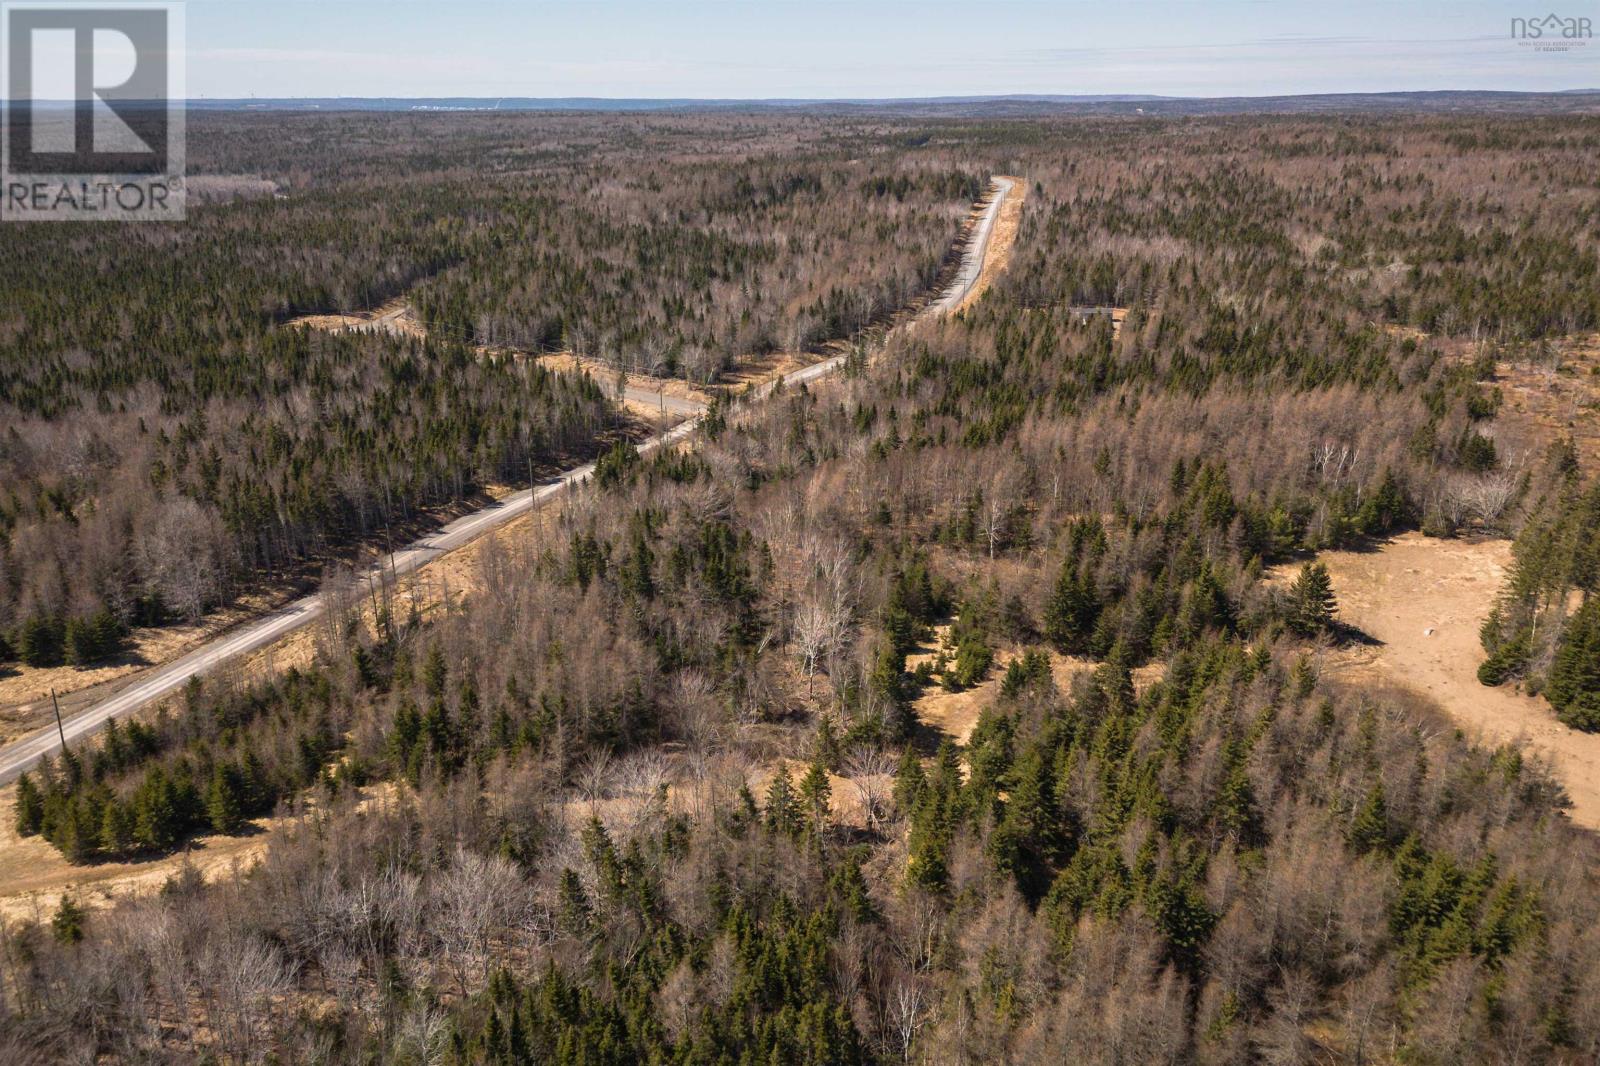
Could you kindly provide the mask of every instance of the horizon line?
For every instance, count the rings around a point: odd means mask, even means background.
[[[1556,89],[1524,89],[1484,87],[1411,89],[1405,88],[1265,93],[1169,94],[1125,92],[1046,93],[1042,92],[944,93],[913,96],[700,96],[575,94],[558,95],[447,95],[350,94],[277,96],[262,95],[236,96],[198,96],[185,99],[231,102],[293,100],[391,100],[558,101],[591,100],[602,101],[806,103],[907,102],[990,100],[1088,100],[1118,102],[1286,98],[1336,96],[1430,95],[1469,93],[1492,93],[1510,95],[1571,95],[1600,94],[1600,86],[1578,86]]]

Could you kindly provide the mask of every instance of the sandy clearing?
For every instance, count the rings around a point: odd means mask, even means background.
[[[1378,678],[1433,700],[1470,738],[1492,746],[1511,743],[1547,762],[1572,799],[1571,820],[1589,828],[1600,828],[1600,735],[1579,732],[1560,724],[1545,701],[1507,687],[1489,688],[1479,684],[1475,671],[1485,657],[1477,633],[1501,587],[1511,556],[1508,540],[1439,540],[1409,532],[1370,552],[1330,551],[1317,557],[1329,568],[1341,618],[1382,644],[1337,649],[1325,654],[1324,666],[1332,676],[1357,680]],[[1287,582],[1300,567],[1296,564],[1272,570],[1268,580]]]
[[[681,378],[667,378],[636,372],[626,374],[628,388],[646,392],[659,392],[669,397],[688,400],[701,404],[710,404],[712,397],[708,391]],[[609,390],[613,390],[617,376],[616,368],[591,358],[577,356],[570,352],[563,351],[540,356],[539,362],[548,369],[565,373],[584,371]]]
[[[948,738],[958,745],[966,746],[983,712],[997,702],[1004,667],[999,667],[985,681],[962,691],[950,692],[935,684],[926,689],[914,702],[916,718],[926,727],[942,738]]]
[[[285,324],[292,327],[303,327],[337,333],[348,332],[384,332],[423,339],[428,335],[405,297],[398,297],[370,311],[297,316]]]
[[[1022,655],[1022,649],[1008,648],[996,651],[990,672],[982,682],[961,691],[949,692],[936,682],[924,688],[914,701],[914,712],[919,722],[937,737],[950,739],[960,746],[965,746],[983,713],[998,701],[1002,682],[1008,666]],[[1047,649],[1053,682],[1062,694],[1070,693],[1074,680],[1079,676],[1093,671],[1099,664],[1093,660],[1063,655]],[[907,657],[907,670],[914,670],[923,662],[933,662],[950,629],[949,625],[936,626],[934,637]],[[1136,692],[1142,693],[1164,674],[1165,664],[1152,663],[1132,671]]]
[[[936,681],[922,689],[913,702],[913,710],[918,721],[938,738],[946,738],[965,746],[983,711],[998,698],[1000,681],[1007,667],[1017,656],[1016,652],[1002,651],[995,654],[994,663],[985,680],[969,688],[955,692],[947,691]],[[913,672],[924,663],[934,664],[942,650],[953,662],[954,652],[948,645],[952,625],[946,623],[935,626],[932,637],[906,656],[906,670]]]
[[[397,297],[370,311],[299,316],[286,324],[334,332],[388,332],[393,334],[421,338],[427,337],[426,331],[405,297]]]

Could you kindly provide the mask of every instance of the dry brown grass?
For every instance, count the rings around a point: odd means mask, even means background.
[[[1514,448],[1518,445],[1541,451],[1548,442],[1562,436],[1571,436],[1586,470],[1600,469],[1600,333],[1567,338],[1552,345],[1553,360],[1497,364],[1494,384],[1502,390],[1503,402],[1495,420],[1496,429]]]
[[[89,703],[110,696],[151,667],[171,661],[238,625],[280,605],[293,596],[288,590],[242,597],[230,606],[216,610],[195,624],[135,628],[129,635],[125,651],[107,663],[91,667],[64,666],[40,668],[11,664],[0,670],[0,745],[33,732],[54,720],[49,693],[55,691],[67,716]]]
[[[154,892],[188,865],[210,882],[249,868],[266,850],[274,829],[316,814],[312,804],[292,814],[256,819],[247,834],[199,836],[178,852],[144,861],[106,862],[79,866],[68,863],[54,847],[39,837],[20,838],[14,826],[15,785],[0,790],[0,919],[49,918],[67,894],[86,907],[107,906],[117,898]],[[357,808],[363,809],[392,800],[398,789],[384,782],[361,790]]]
[[[1470,737],[1490,745],[1515,744],[1546,763],[1572,799],[1571,820],[1588,828],[1600,828],[1600,735],[1575,731],[1559,723],[1546,702],[1508,687],[1490,688],[1478,683],[1476,669],[1485,657],[1477,633],[1502,584],[1510,556],[1510,543],[1503,540],[1439,540],[1408,532],[1372,552],[1326,551],[1318,557],[1330,570],[1341,620],[1372,638],[1376,644],[1323,649],[1317,654],[1323,669],[1335,678],[1391,684],[1433,702]],[[1298,563],[1269,572],[1268,580],[1287,583],[1298,569]]]
[[[967,689],[951,692],[935,683],[925,688],[914,702],[914,712],[919,722],[936,737],[949,739],[958,745],[966,745],[983,713],[998,701],[1003,676],[1011,663],[1022,656],[1022,648],[1003,648],[996,652],[993,665],[985,680]],[[1058,690],[1064,694],[1070,692],[1076,677],[1093,671],[1098,664],[1094,661],[1047,651],[1050,661],[1052,678]],[[907,670],[915,670],[921,663],[934,661],[950,630],[949,624],[936,627],[934,638],[907,657]],[[1149,664],[1134,671],[1135,690],[1141,693],[1164,673],[1162,664]]]

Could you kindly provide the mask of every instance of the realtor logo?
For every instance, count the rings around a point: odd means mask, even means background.
[[[184,217],[184,101],[181,3],[58,3],[16,2],[3,5],[5,114],[0,159],[0,218],[7,220],[92,220],[161,221]]]

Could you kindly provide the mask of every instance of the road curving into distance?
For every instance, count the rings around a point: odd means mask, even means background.
[[[87,706],[65,719],[62,728],[68,743],[93,735],[111,718],[123,716],[176,691],[193,679],[232,659],[267,646],[317,619],[325,608],[320,592],[297,600],[220,635],[179,658],[155,668],[117,692]],[[380,576],[380,569],[397,576],[414,573],[439,556],[462,547],[589,479],[596,467],[592,461],[566,471],[558,477],[462,517],[382,559],[356,575],[359,580]],[[945,315],[965,301],[981,275],[985,255],[1000,206],[1015,185],[1011,179],[993,178],[993,193],[974,225],[955,278],[939,297],[918,314],[917,320]],[[7,785],[62,743],[57,729],[49,727],[0,748],[0,786]],[[642,455],[684,440],[700,426],[700,406],[668,397],[668,408],[692,417],[638,445]],[[764,383],[747,394],[750,399],[763,399],[781,385],[813,381],[835,371],[845,360],[841,355],[805,367],[785,377]],[[658,402],[656,394],[650,393],[643,402]]]

